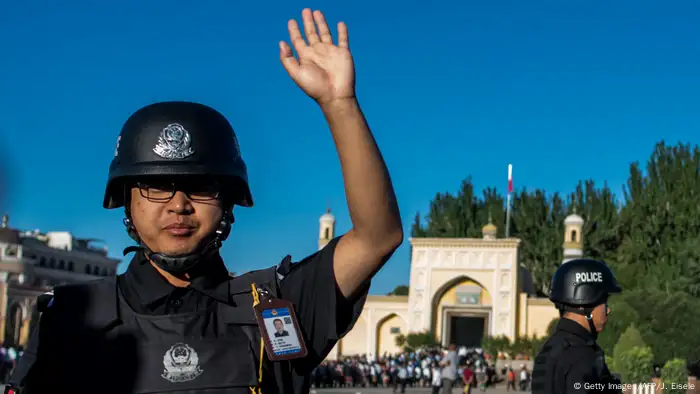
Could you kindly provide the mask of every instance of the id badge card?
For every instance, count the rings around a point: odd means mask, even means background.
[[[258,304],[254,308],[257,321],[268,357],[272,361],[288,360],[306,357],[308,352],[302,336],[292,303],[281,299],[264,297],[264,295]]]

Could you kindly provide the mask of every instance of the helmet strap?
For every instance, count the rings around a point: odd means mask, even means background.
[[[141,239],[131,219],[130,211],[126,207],[125,212],[126,216],[123,221],[129,236],[138,243],[138,246],[131,246],[124,249],[123,255],[137,251],[142,251],[147,258],[164,271],[174,275],[182,275],[192,270],[200,261],[205,260],[215,255],[221,247],[224,240],[229,236],[232,225],[235,221],[232,210],[227,210],[222,219],[217,230],[211,240],[198,250],[192,253],[180,255],[171,255],[152,251]]]
[[[561,304],[557,304],[556,306],[560,311],[564,311],[574,313],[585,317],[589,327],[589,331],[590,331],[594,339],[597,339],[598,333],[594,323],[592,314],[593,310],[596,306],[579,307]]]

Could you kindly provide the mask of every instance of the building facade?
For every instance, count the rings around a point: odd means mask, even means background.
[[[0,228],[0,341],[9,346],[24,346],[33,327],[38,322],[39,314],[36,307],[37,296],[52,290],[57,285],[85,282],[103,277],[116,275],[116,269],[120,260],[108,257],[107,247],[97,245],[97,240],[78,238],[67,232],[49,232],[44,234],[37,230],[31,231],[20,231],[9,226],[9,216],[4,214]]]
[[[486,336],[506,336],[512,341],[523,336],[544,336],[551,321],[560,315],[549,299],[535,296],[530,275],[519,263],[518,254],[520,240],[515,238],[497,238],[497,227],[490,222],[482,230],[482,238],[410,238],[412,248],[409,292],[408,296],[370,295],[355,326],[332,350],[327,359],[337,359],[342,356],[365,355],[372,357],[401,352],[395,341],[398,334],[430,332],[445,346],[450,343],[470,347],[479,347]],[[574,213],[565,219],[564,263],[582,256],[583,242],[582,235],[583,219]],[[335,219],[327,213],[321,220],[320,249],[334,236]]]

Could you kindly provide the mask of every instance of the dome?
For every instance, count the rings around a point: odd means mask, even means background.
[[[494,225],[495,224],[489,223],[483,227],[482,230],[482,234],[485,235],[496,236],[498,230],[496,226]]]
[[[574,213],[570,215],[565,218],[564,223],[566,225],[583,225],[584,221],[582,217]]]
[[[320,221],[323,222],[335,221],[335,217],[334,216],[331,212],[330,208],[320,217]]]

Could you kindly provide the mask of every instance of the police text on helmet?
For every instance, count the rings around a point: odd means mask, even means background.
[[[581,273],[575,273],[575,283],[603,283],[602,272],[583,272]]]

